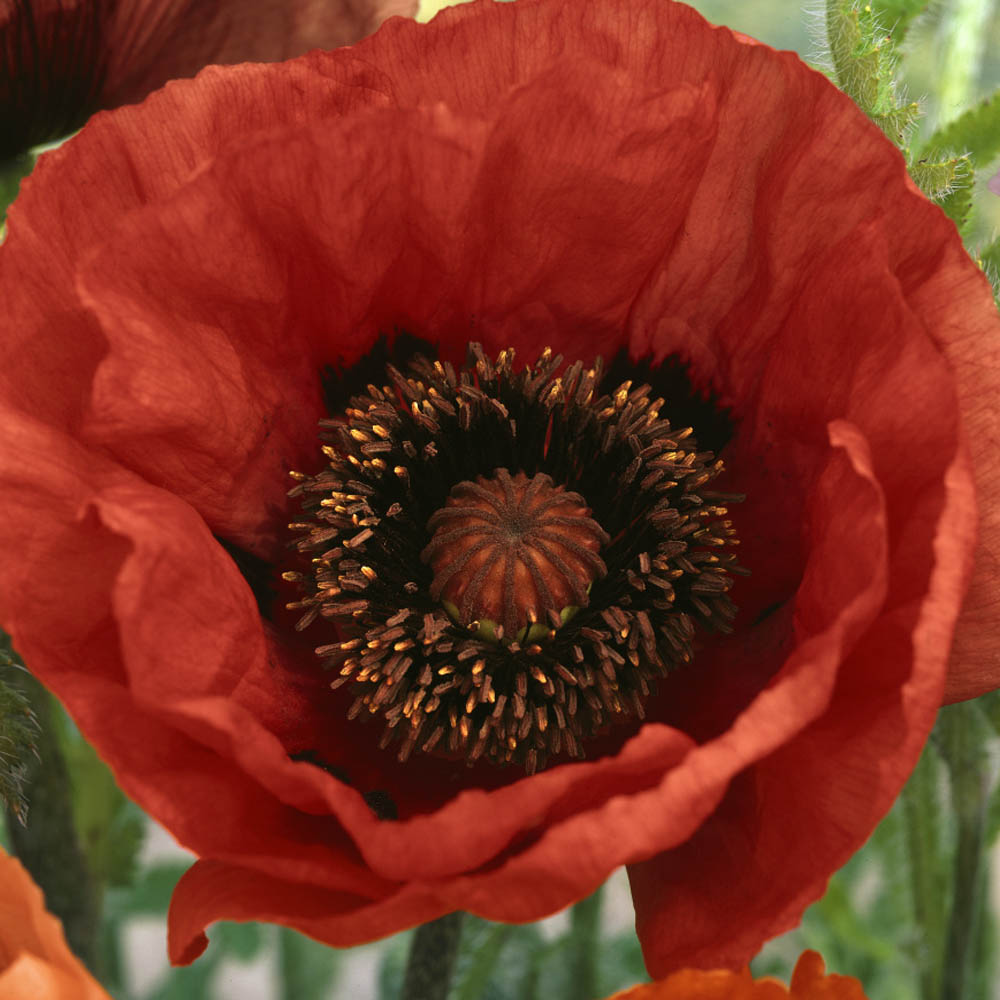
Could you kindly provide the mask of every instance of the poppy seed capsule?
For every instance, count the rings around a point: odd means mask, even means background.
[[[475,621],[501,624],[506,637],[520,636],[541,621],[544,634],[570,609],[587,606],[589,585],[608,571],[598,552],[611,539],[590,516],[591,511],[579,494],[567,491],[542,472],[530,478],[522,471],[513,476],[501,467],[488,479],[478,475],[476,482],[464,481],[454,485],[444,506],[433,514],[427,526],[433,537],[420,556],[435,573],[430,592],[462,626]]]

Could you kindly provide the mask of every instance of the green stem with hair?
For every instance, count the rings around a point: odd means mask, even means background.
[[[418,927],[411,942],[401,1000],[447,1000],[461,937],[463,912],[455,912]]]
[[[938,758],[934,745],[928,744],[900,797],[904,818],[903,827],[907,851],[912,898],[914,921],[921,935],[914,955],[920,991],[919,1000],[938,1000],[940,985],[942,942],[944,934],[944,919],[943,902],[946,894],[940,824],[940,808],[938,798]]]
[[[14,852],[44,892],[47,908],[61,920],[70,949],[91,969],[95,970],[100,910],[99,895],[79,841],[74,819],[71,782],[54,725],[52,698],[43,686],[28,673],[17,681],[26,694],[40,729],[36,742],[38,755],[27,767],[23,788],[28,810],[24,825],[8,812],[8,832]]]
[[[957,826],[952,881],[952,896],[942,968],[941,1000],[967,1000],[981,898],[984,888],[987,844],[985,839],[988,806],[995,783],[995,773],[986,750],[986,742],[976,703],[969,702],[950,706],[942,711],[938,725],[942,754],[949,772],[952,808]]]
[[[577,904],[570,911],[570,948],[569,961],[570,965],[569,994],[565,1000],[598,1000],[597,966],[600,944],[600,933],[603,898],[603,885],[592,894]]]

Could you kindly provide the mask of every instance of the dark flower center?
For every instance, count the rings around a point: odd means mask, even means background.
[[[475,761],[516,762],[532,773],[554,755],[583,756],[586,741],[620,717],[644,717],[644,703],[660,678],[692,659],[697,626],[726,632],[736,611],[727,593],[739,568],[731,548],[737,544],[724,503],[742,498],[704,489],[723,467],[711,452],[698,450],[691,428],[675,429],[659,414],[665,400],[650,398],[650,387],[623,383],[610,395],[597,397],[601,366],[571,365],[557,375],[563,361],[546,349],[534,366],[515,370],[510,349],[493,361],[473,343],[465,371],[417,357],[406,374],[388,364],[388,383],[352,398],[342,418],[320,421],[329,465],[315,476],[294,474],[306,519],[291,525],[299,552],[312,558],[311,569],[284,574],[304,589],[299,629],[324,618],[335,634],[316,650],[325,668],[338,672],[331,686],[351,685],[356,695],[347,716],[378,715],[385,725],[382,746],[398,740],[401,761],[417,750]]]

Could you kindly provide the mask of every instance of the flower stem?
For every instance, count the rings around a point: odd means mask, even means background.
[[[903,829],[905,835],[912,894],[914,921],[921,934],[916,954],[921,1000],[938,1000],[941,968],[941,950],[944,927],[942,901],[946,888],[943,874],[939,795],[939,761],[934,745],[928,744],[901,794],[901,802],[904,816]]]
[[[949,770],[952,806],[957,828],[953,873],[953,891],[942,971],[941,1000],[962,1000],[966,995],[973,952],[972,943],[976,940],[980,898],[983,889],[985,864],[987,809],[995,780],[982,732],[983,727],[976,714],[979,708],[971,702],[943,709],[938,724],[943,756]]]
[[[566,1000],[594,1000],[598,997],[597,980],[597,962],[599,947],[603,892],[603,886],[589,896],[575,905],[570,912],[570,993]]]
[[[68,944],[73,951],[91,970],[95,970],[100,906],[95,885],[79,842],[74,820],[71,783],[54,726],[51,696],[37,680],[26,674],[19,682],[41,727],[36,742],[39,758],[30,760],[22,787],[29,807],[24,826],[9,814],[8,831],[13,850],[44,892],[47,908],[62,921]]]
[[[447,915],[417,928],[411,943],[401,1000],[446,1000],[460,941],[464,914],[459,911]]]

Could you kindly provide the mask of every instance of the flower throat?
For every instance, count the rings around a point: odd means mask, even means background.
[[[465,369],[417,357],[405,373],[387,364],[386,383],[352,399],[342,418],[319,421],[328,465],[315,476],[293,473],[304,519],[292,525],[297,551],[312,558],[311,570],[283,574],[302,588],[300,630],[323,618],[334,626],[336,639],[315,650],[336,688],[350,684],[355,696],[347,717],[379,716],[384,726],[381,746],[397,743],[400,761],[417,752],[522,766],[531,774],[556,756],[582,757],[588,740],[618,719],[642,717],[657,680],[692,659],[696,626],[726,633],[737,610],[728,596],[734,573],[745,573],[732,550],[738,543],[724,504],[743,498],[704,489],[724,468],[711,451],[698,451],[692,428],[676,429],[659,415],[664,399],[650,399],[651,388],[625,382],[609,395],[597,396],[602,364],[567,366],[547,348],[533,365],[516,368],[512,348],[492,359],[471,343]]]

